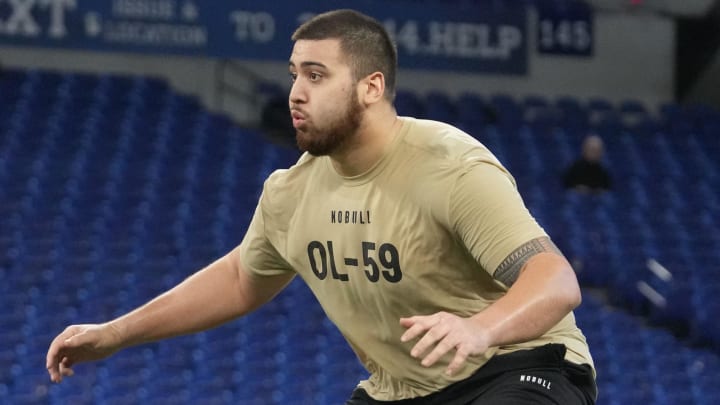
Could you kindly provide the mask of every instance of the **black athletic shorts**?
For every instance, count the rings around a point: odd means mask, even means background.
[[[541,347],[495,356],[471,376],[466,379],[455,383],[438,392],[422,397],[396,401],[378,401],[373,399],[361,388],[355,389],[350,400],[344,405],[546,405],[594,405],[597,397],[597,387],[589,365],[578,365],[564,360],[566,349],[562,344],[549,344]]]

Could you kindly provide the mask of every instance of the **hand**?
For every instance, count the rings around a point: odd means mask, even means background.
[[[407,342],[423,334],[421,339],[415,344],[411,351],[411,355],[415,358],[420,358],[433,346],[432,350],[422,358],[421,364],[426,367],[430,367],[451,350],[456,350],[455,355],[446,370],[447,375],[452,375],[462,367],[469,356],[483,354],[489,347],[489,337],[486,329],[482,328],[470,318],[464,318],[445,312],[440,312],[425,316],[416,316],[400,319],[401,326],[408,328],[401,337],[401,342]]]
[[[74,325],[67,328],[53,340],[49,347],[46,359],[46,366],[52,381],[57,383],[61,382],[64,376],[70,376],[74,374],[72,368],[76,363],[99,360],[108,357],[120,349],[120,336],[116,329],[108,324],[95,325],[90,324],[86,325]]]

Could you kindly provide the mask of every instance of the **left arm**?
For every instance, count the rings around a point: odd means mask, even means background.
[[[510,279],[500,279],[511,286],[506,295],[483,311],[470,318],[477,324],[487,329],[489,337],[489,346],[500,346],[524,342],[537,338],[546,332],[581,303],[581,295],[579,286],[572,267],[548,237],[541,237],[528,242],[513,253],[501,265],[496,272],[496,276],[505,269],[519,268],[517,272],[510,270],[505,273]],[[525,259],[514,259],[519,251],[530,251],[532,255]]]
[[[455,350],[455,356],[446,370],[449,375],[461,368],[468,356],[481,354],[491,347],[524,342],[537,338],[554,326],[576,307],[580,305],[581,295],[575,274],[566,259],[561,255],[552,251],[543,251],[513,264],[521,266],[517,279],[504,296],[482,311],[469,318],[464,318],[445,312],[440,312],[430,315],[409,317],[400,319],[400,324],[407,329],[400,339],[405,343],[422,335],[410,352],[413,357],[421,358],[424,366],[431,366],[449,351]],[[528,244],[538,242],[534,240]]]
[[[455,355],[447,370],[447,374],[452,374],[461,368],[468,356],[482,354],[490,347],[526,342],[542,335],[580,304],[581,296],[576,277],[570,265],[562,255],[551,250],[538,252],[527,259],[513,262],[513,266],[521,266],[517,279],[504,296],[484,310],[467,319],[445,312],[441,312],[425,316],[416,316],[400,319],[401,325],[408,328],[400,340],[406,342],[423,335],[411,350],[412,357],[421,358],[423,366],[430,366],[451,350],[455,350]],[[527,249],[530,244],[546,245],[535,239],[517,250]]]
[[[565,258],[554,254],[538,254],[529,261],[517,281],[509,290],[507,294],[485,310],[472,317],[480,324],[494,327],[489,332],[492,336],[490,346],[500,346],[523,342],[539,337],[559,322],[581,303],[581,295],[575,274]]]
[[[423,316],[415,316],[400,319],[401,326],[408,328],[400,339],[404,342],[419,338],[410,355],[422,359],[422,365],[430,366],[448,352],[455,351],[455,356],[446,371],[450,374],[458,370],[469,356],[482,354],[490,347],[526,342],[542,336],[579,305],[581,298],[579,286],[573,270],[563,255],[530,215],[509,175],[497,166],[482,164],[470,168],[459,177],[450,195],[449,224],[481,266],[508,288],[507,293],[480,312],[467,318],[444,312]]]

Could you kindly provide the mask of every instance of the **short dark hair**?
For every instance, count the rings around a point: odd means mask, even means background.
[[[341,49],[348,58],[354,77],[356,81],[375,72],[381,72],[385,79],[385,96],[389,101],[393,101],[395,94],[395,85],[397,66],[397,53],[396,48],[387,31],[381,23],[375,19],[359,12],[348,9],[342,9],[319,14],[304,23],[292,34],[292,40],[312,40],[339,39]]]

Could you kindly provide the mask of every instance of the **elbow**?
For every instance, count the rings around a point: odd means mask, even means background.
[[[552,298],[555,302],[558,309],[561,309],[568,313],[572,311],[580,305],[582,301],[582,296],[580,287],[574,270],[568,261],[562,257],[554,256],[550,256],[551,261],[546,268],[549,276],[550,283],[552,286],[550,289]]]
[[[526,293],[535,290],[537,298],[543,301],[553,309],[553,313],[564,316],[571,312],[581,304],[582,299],[580,287],[573,269],[569,263],[561,256],[549,254],[540,255],[523,270],[518,280],[510,290],[516,289],[522,284],[521,291]]]
[[[561,300],[569,312],[580,306],[582,299],[582,295],[581,290],[574,272],[572,268],[569,267],[564,271],[565,275],[564,288],[562,288],[562,295]]]
[[[579,286],[576,286],[571,293],[568,294],[567,301],[566,300],[569,310],[570,311],[571,311],[580,306],[580,305],[582,301],[582,295]]]

